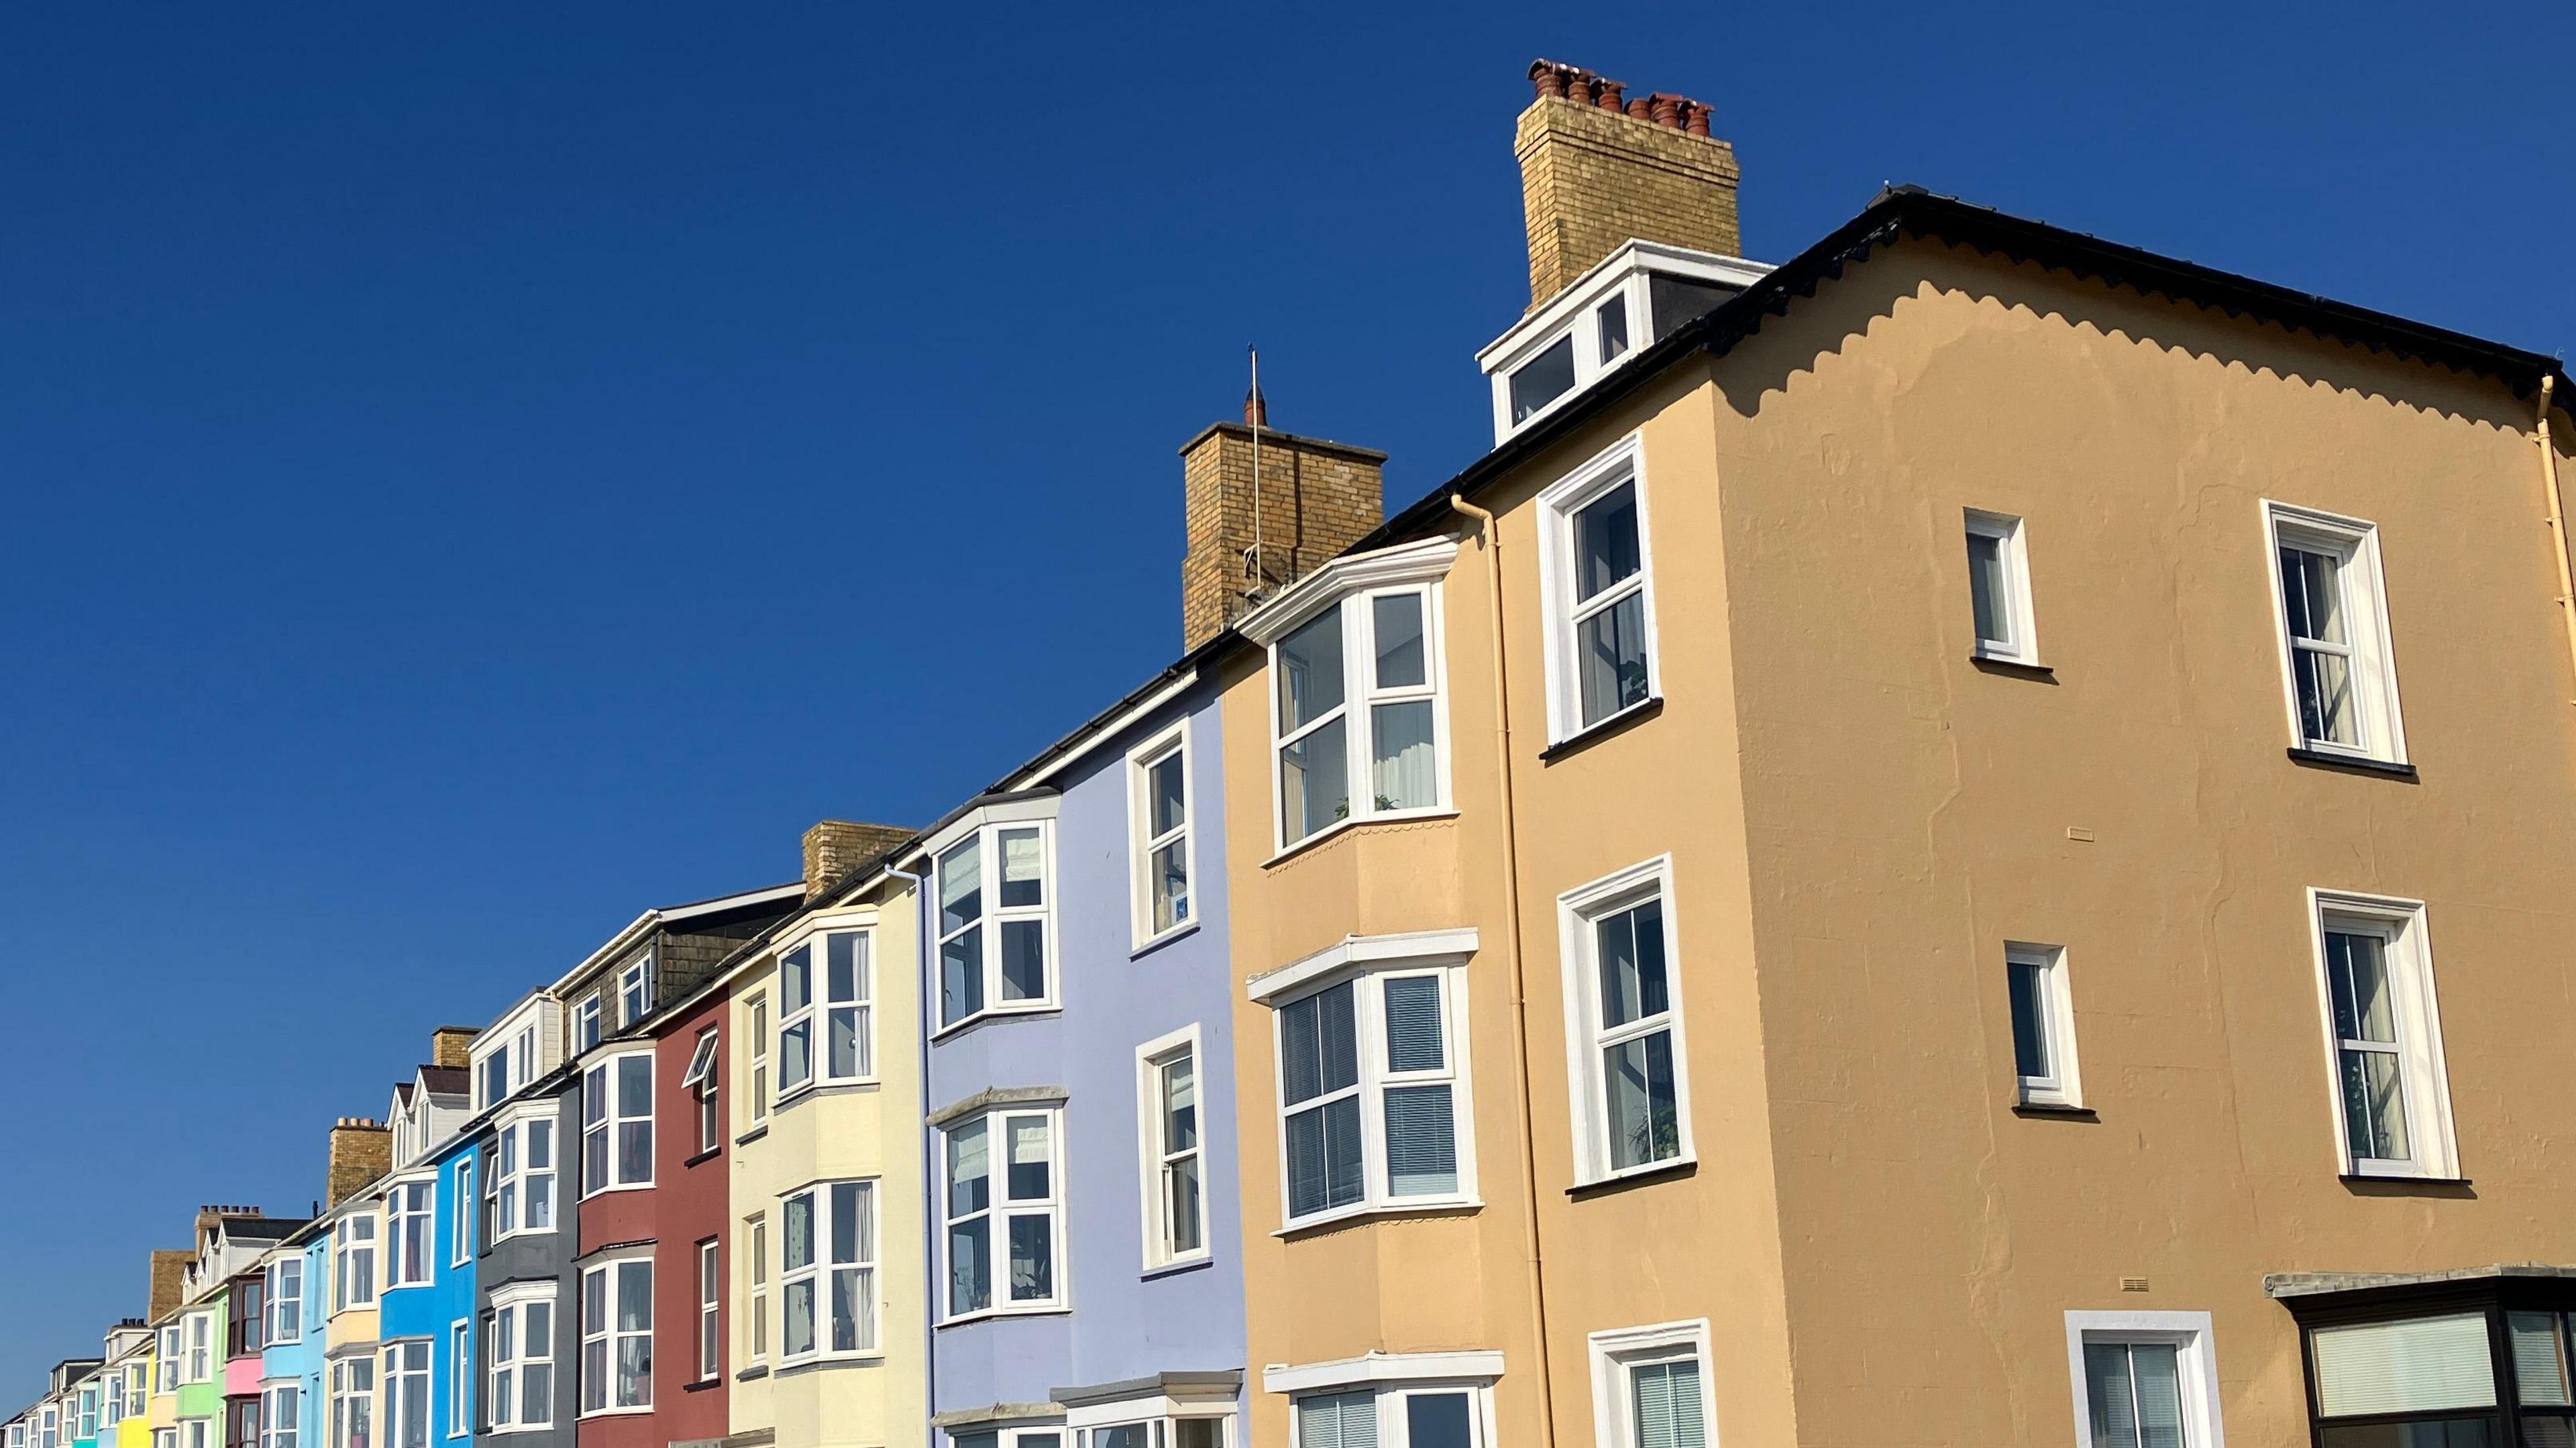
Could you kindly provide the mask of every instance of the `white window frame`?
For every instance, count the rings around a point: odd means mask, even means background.
[[[369,1448],[427,1448],[432,1432],[434,1366],[432,1345],[427,1339],[400,1339],[382,1343],[379,1379],[385,1432],[382,1440]],[[402,1441],[404,1411],[411,1391],[420,1394],[421,1443],[408,1445]],[[417,1348],[420,1361],[416,1372],[398,1360],[409,1356]]]
[[[185,1419],[182,1426],[189,1448],[211,1448],[215,1436],[213,1421],[208,1418]],[[368,1448],[376,1448],[371,1443]]]
[[[572,1052],[577,1056],[597,1047],[603,1038],[604,997],[602,992],[595,990],[578,1005],[573,1013]]]
[[[938,1129],[936,1172],[938,1251],[937,1299],[943,1324],[1006,1316],[1066,1312],[1071,1306],[1066,1170],[1070,1158],[1065,1139],[1065,1111],[1059,1102],[997,1107],[941,1122]],[[1049,1224],[1049,1264],[1052,1293],[1045,1299],[1015,1300],[1011,1297],[1009,1227],[1013,1219],[1042,1216]],[[1042,1198],[1015,1198],[1008,1194],[1010,1123],[1033,1116],[1047,1123],[1049,1149],[1048,1194]],[[986,1221],[986,1303],[982,1308],[955,1311],[951,1257],[952,1227],[981,1215]],[[982,1211],[952,1216],[954,1200],[950,1138],[977,1122],[986,1128],[987,1201]]]
[[[576,1377],[581,1396],[579,1418],[652,1413],[655,1404],[654,1375],[650,1370],[641,1375],[642,1396],[633,1402],[616,1402],[616,1378],[623,1342],[639,1338],[645,1341],[647,1359],[652,1357],[658,1325],[653,1309],[653,1255],[646,1252],[625,1254],[585,1264],[580,1275],[579,1325],[580,1356]],[[619,1269],[639,1264],[645,1266],[645,1327],[639,1331],[620,1329],[626,1274]],[[603,1369],[595,1374],[591,1369],[590,1350],[592,1343],[603,1343]],[[590,1322],[590,1307],[595,1300],[601,1304],[601,1328],[594,1332]],[[602,1395],[601,1407],[590,1406],[590,1394],[594,1383]]]
[[[750,1043],[747,1064],[748,1120],[754,1124],[765,1122],[769,1117],[774,1084],[771,1079],[770,1006],[767,993],[753,993],[745,1002],[746,1038]]]
[[[2308,892],[2308,914],[2338,1160],[2343,1176],[2450,1180],[2461,1175],[2448,1082],[2426,908],[2423,901],[2312,888]],[[2352,1150],[2341,1081],[2343,1043],[2336,1028],[2325,936],[2339,925],[2380,932],[2383,940],[2382,958],[2389,975],[2402,1090],[2412,1158],[2396,1161],[2356,1157]]]
[[[174,1427],[156,1428],[152,1430],[152,1448],[178,1448],[178,1430]]]
[[[165,1395],[176,1391],[179,1381],[181,1346],[181,1330],[175,1323],[159,1329],[155,1358],[154,1395]]]
[[[711,1238],[698,1242],[697,1269],[699,1296],[697,1319],[697,1382],[713,1382],[721,1378],[723,1360],[721,1246],[720,1239]]]
[[[496,1243],[520,1236],[549,1233],[555,1230],[561,1208],[560,1183],[562,1154],[560,1120],[551,1101],[531,1110],[514,1114],[495,1123],[490,1154],[492,1164],[484,1185],[486,1211],[489,1215],[490,1240]],[[544,1181],[547,1221],[537,1223],[529,1209],[534,1183]],[[541,1168],[532,1164],[532,1147],[541,1126],[548,1149],[548,1164]],[[503,1207],[508,1207],[506,1224]]]
[[[1593,1332],[1587,1336],[1597,1448],[1642,1448],[1636,1441],[1631,1372],[1638,1366],[1674,1361],[1687,1357],[1695,1358],[1704,1437],[1709,1448],[1717,1448],[1720,1438],[1714,1387],[1714,1369],[1709,1318],[1688,1320]]]
[[[377,1365],[371,1352],[330,1358],[327,1368],[328,1389],[325,1422],[327,1448],[353,1448],[351,1431],[360,1415],[365,1418],[363,1441],[366,1448],[380,1448],[374,1411],[377,1388]],[[356,1381],[363,1374],[363,1384]]]
[[[991,1439],[991,1448],[1032,1448],[1032,1444],[1043,1443],[1045,1448],[1074,1448],[1074,1434],[1059,1418],[1006,1427],[988,1418],[980,1423],[955,1425],[940,1433],[950,1448],[970,1448],[978,1439]]]
[[[1127,754],[1128,769],[1131,896],[1131,943],[1138,952],[1194,930],[1201,924],[1197,915],[1196,800],[1190,721],[1185,718]],[[1153,831],[1151,777],[1154,768],[1177,757],[1182,785],[1180,826],[1158,835]],[[1172,924],[1158,929],[1154,923],[1159,883],[1152,863],[1157,855],[1174,846],[1179,848],[1183,881],[1179,909]]]
[[[699,1032],[680,1084],[681,1091],[692,1095],[696,1108],[694,1114],[698,1131],[697,1154],[702,1155],[720,1148],[722,1141],[719,1086],[721,1077],[720,1028],[709,1026]]]
[[[765,1214],[755,1213],[744,1219],[742,1277],[745,1283],[746,1307],[743,1326],[745,1337],[743,1357],[746,1364],[761,1364],[768,1360],[770,1319],[768,1311],[770,1270],[767,1252],[767,1220]]]
[[[1068,1408],[1061,1424],[1021,1428],[1004,1434],[1001,1441],[1024,1445],[1027,1434],[1061,1434],[1061,1448],[1103,1448],[1110,1433],[1125,1427],[1146,1427],[1146,1448],[1176,1448],[1180,1423],[1214,1423],[1217,1428],[1215,1448],[1240,1448],[1233,1393],[1219,1395],[1203,1389],[1156,1392],[1112,1400],[1088,1402]]]
[[[2407,755],[2390,628],[2379,529],[2367,521],[2264,499],[2265,567],[2292,747],[2303,751],[2403,765]],[[2300,708],[2295,661],[2280,571],[2280,552],[2285,545],[2333,555],[2337,560],[2336,578],[2350,643],[2350,673],[2358,746],[2308,737]]]
[[[480,1202],[476,1187],[476,1154],[469,1149],[458,1158],[451,1188],[451,1241],[450,1266],[460,1268],[469,1265],[474,1257]]]
[[[450,1398],[450,1412],[446,1433],[449,1438],[469,1437],[472,1427],[473,1386],[475,1379],[472,1344],[474,1324],[468,1319],[451,1320],[448,1336],[448,1390]]]
[[[335,1313],[374,1305],[378,1296],[377,1254],[379,1237],[377,1215],[371,1204],[344,1217],[333,1229],[333,1297]]]
[[[1300,1232],[1327,1223],[1379,1213],[1479,1209],[1466,967],[1478,941],[1474,929],[1353,938],[1305,960],[1255,978],[1246,987],[1251,999],[1270,1008],[1274,1129],[1282,1224],[1273,1235]],[[1290,1116],[1314,1109],[1336,1092],[1288,1105],[1282,1035],[1287,1007],[1345,984],[1353,985],[1358,1071],[1356,1090],[1361,1107],[1363,1193],[1356,1202],[1292,1217],[1287,1127]],[[1388,1187],[1383,1094],[1393,1086],[1448,1084],[1458,1187],[1449,1193],[1396,1196]],[[1434,976],[1440,979],[1445,1037],[1442,1070],[1394,1075],[1388,1071],[1383,987],[1390,978]]]
[[[656,1066],[652,1049],[622,1051],[602,1057],[584,1068],[582,1078],[581,1185],[583,1200],[609,1192],[650,1189],[655,1183],[655,1154],[658,1144],[652,1076]],[[619,1105],[619,1079],[626,1061],[644,1061],[646,1072],[645,1109],[640,1116],[625,1114]],[[642,1177],[634,1179],[621,1174],[620,1139],[624,1129],[640,1122],[649,1134]],[[593,1182],[589,1165],[589,1143],[594,1129],[606,1134],[604,1181]],[[601,1092],[602,1114],[598,1123],[590,1119],[594,1088]]]
[[[781,1108],[818,1087],[869,1084],[879,1081],[875,982],[879,979],[873,911],[861,915],[817,918],[803,934],[784,943],[777,951],[775,1049],[764,1053],[760,1065],[775,1059],[783,1068],[789,1034],[801,1028],[806,1042],[805,1076],[791,1083],[782,1076],[772,1084]],[[854,1016],[855,1058],[852,1071],[834,1073],[829,1054],[834,1021],[845,1014]],[[856,940],[851,996],[839,998],[833,991],[831,956],[836,941]],[[802,969],[805,1001],[793,1012],[787,1011],[789,973]],[[767,1010],[767,1000],[755,997],[754,1010]],[[804,961],[800,968],[789,961],[798,955]]]
[[[777,1293],[780,1303],[779,1362],[790,1365],[816,1361],[874,1360],[883,1357],[883,1278],[880,1248],[884,1205],[878,1178],[847,1178],[812,1182],[780,1196],[780,1272]],[[852,1321],[854,1348],[832,1348],[834,1279],[845,1273],[863,1280],[864,1316]],[[840,1222],[834,1199],[842,1187],[857,1187],[852,1207],[861,1220],[852,1237],[856,1257],[846,1261],[832,1260],[833,1245]],[[809,1351],[790,1352],[787,1328],[794,1308],[790,1300],[798,1286],[806,1286],[812,1317]],[[791,1213],[799,1200],[806,1201],[812,1238],[807,1262],[789,1264]]]
[[[303,1335],[305,1261],[300,1252],[280,1257],[268,1264],[264,1272],[265,1282],[264,1312],[268,1320],[265,1326],[265,1341],[271,1347],[301,1342]],[[292,1291],[287,1290],[284,1283],[290,1272],[294,1279]]]
[[[1209,1084],[1200,1023],[1143,1043],[1136,1050],[1142,1265],[1148,1272],[1203,1261],[1212,1257],[1208,1195]],[[1173,1149],[1165,1138],[1161,1087],[1163,1070],[1184,1057],[1192,1062],[1196,1142],[1188,1148]],[[1196,1163],[1198,1184],[1195,1230],[1198,1246],[1185,1252],[1172,1250],[1169,1176],[1183,1159]]]
[[[300,1436],[301,1383],[286,1383],[264,1387],[260,1394],[261,1429],[258,1448],[298,1448]]]
[[[1057,905],[1061,884],[1056,851],[1055,819],[1044,817],[991,819],[939,845],[925,874],[931,890],[930,917],[936,937],[932,944],[933,1039],[962,1030],[988,1017],[1061,1010],[1063,962],[1058,936]],[[1038,997],[1003,1000],[1003,955],[1000,945],[1006,923],[1041,921],[1046,989]],[[1000,902],[1003,863],[1000,836],[1034,829],[1039,835],[1041,905],[1004,907]],[[952,1020],[944,1016],[945,948],[971,930],[980,932],[981,1006]],[[971,844],[979,854],[978,915],[954,929],[944,928],[940,891],[948,856]]]
[[[213,1381],[215,1356],[212,1338],[212,1315],[207,1312],[197,1312],[186,1318],[186,1364],[182,1381],[185,1386]]]
[[[1674,1169],[1696,1161],[1678,922],[1672,856],[1665,854],[1569,890],[1558,897],[1562,988],[1565,1012],[1575,1178],[1579,1185]],[[1678,1148],[1675,1154],[1620,1168],[1612,1165],[1603,1051],[1612,1045],[1660,1032],[1670,1032]],[[1642,904],[1650,898],[1660,902],[1665,970],[1666,1011],[1608,1030],[1601,1028],[1596,922]]]
[[[2103,1311],[2071,1310],[2064,1313],[2076,1448],[2095,1448],[2087,1399],[2084,1349],[2087,1342],[2172,1345],[2178,1348],[2177,1372],[2183,1400],[2184,1448],[2225,1448],[2221,1404],[2210,1313],[2183,1311]]]
[[[1654,580],[1655,562],[1648,481],[1640,435],[1631,433],[1538,494],[1540,580],[1545,620],[1543,659],[1547,685],[1548,735],[1551,746],[1603,729],[1660,704],[1665,680],[1661,667]],[[1633,592],[1641,594],[1647,680],[1643,698],[1594,720],[1582,720],[1578,633],[1581,622],[1622,601]],[[1624,580],[1578,605],[1571,594],[1576,574],[1574,519],[1580,512],[1626,483],[1634,485],[1640,565],[1633,583]]]
[[[387,1217],[385,1243],[387,1250],[383,1286],[385,1291],[429,1285],[435,1271],[435,1215],[436,1185],[434,1179],[394,1183],[386,1189]],[[406,1260],[410,1253],[404,1234],[418,1232],[417,1276],[405,1276]]]
[[[2043,1076],[2019,1075],[2017,1034],[2013,1035],[2016,1091],[2019,1104],[2080,1109],[2083,1105],[2077,1036],[2071,1001],[2071,979],[2065,947],[2051,944],[2010,941],[2005,944],[2007,1026],[2013,1032],[2010,1004],[2010,973],[2019,968],[2035,969],[2040,998],[2037,1013],[2042,1036],[2041,1047],[2050,1070]]]
[[[620,968],[617,982],[621,1031],[631,1031],[650,1015],[654,1007],[655,955],[648,952]]]
[[[487,1352],[480,1382],[485,1393],[484,1416],[486,1433],[503,1434],[551,1429],[560,1386],[554,1352],[561,1326],[559,1295],[555,1282],[514,1285],[494,1292],[486,1325],[486,1347],[496,1343],[504,1316],[510,1320],[511,1353],[504,1358],[495,1348]],[[544,1366],[550,1375],[542,1400],[547,1414],[542,1422],[519,1421],[518,1415],[525,1409],[525,1381],[528,1368]],[[545,1334],[533,1335],[528,1332],[528,1306],[545,1305],[548,1315]],[[501,1422],[496,1409],[508,1403],[511,1421]]]
[[[1314,843],[1357,824],[1441,817],[1455,813],[1453,804],[1442,577],[1405,577],[1367,587],[1353,586],[1325,595],[1323,601],[1273,623],[1267,640],[1266,683],[1270,725],[1269,758],[1274,848],[1282,853]],[[1374,717],[1376,707],[1428,701],[1432,707],[1433,801],[1429,804],[1380,808],[1371,784],[1375,761]],[[1285,726],[1281,711],[1279,647],[1305,627],[1333,611],[1339,611],[1342,661],[1341,703],[1290,730]],[[1343,724],[1343,762],[1348,803],[1344,816],[1303,835],[1291,836],[1282,753],[1338,721]],[[1419,685],[1376,686],[1375,600],[1403,595],[1419,596],[1423,619],[1425,682]],[[1441,571],[1456,547],[1442,539]]]
[[[1492,1387],[1503,1371],[1503,1353],[1482,1349],[1407,1353],[1370,1352],[1362,1357],[1303,1365],[1271,1365],[1263,1370],[1264,1390],[1288,1398],[1289,1448],[1305,1448],[1298,1430],[1298,1400],[1313,1396],[1366,1392],[1372,1396],[1377,1448],[1409,1448],[1407,1398],[1463,1394],[1470,1397],[1471,1448],[1491,1448],[1500,1443]]]
[[[2033,668],[2040,665],[2028,554],[2026,519],[2017,516],[1970,508],[1963,513],[1963,538],[1985,537],[1997,541],[2004,594],[1996,601],[2010,636],[1999,640],[1972,637],[1974,656]],[[1975,589],[1973,562],[1970,568],[1971,633],[1975,634],[1973,602]]]

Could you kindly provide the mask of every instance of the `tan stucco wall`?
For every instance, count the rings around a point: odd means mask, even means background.
[[[734,1433],[774,1428],[779,1448],[875,1448],[914,1442],[927,1415],[927,1332],[917,1305],[927,1299],[923,1255],[925,1199],[919,1151],[921,1110],[917,911],[910,889],[898,887],[851,909],[829,912],[821,929],[863,925],[872,930],[876,1085],[827,1087],[773,1106],[765,1131],[734,1148],[730,1191],[738,1287],[731,1364],[749,1363],[748,1278],[740,1275],[744,1219],[760,1213],[768,1223],[770,1337],[767,1374],[731,1383],[727,1410]],[[781,1368],[779,1353],[781,1195],[817,1180],[876,1178],[880,1358]],[[729,987],[730,1038],[749,1041],[751,997],[767,998],[773,1032],[778,1021],[775,963],[765,962]],[[732,1100],[750,1101],[749,1050],[732,1052]]]
[[[1557,1441],[1594,1436],[1586,1333],[1707,1316],[1722,1441],[1819,1444],[2064,1442],[2073,1429],[2063,1313],[2071,1309],[2210,1311],[2230,1438],[2282,1446],[2307,1439],[2295,1331],[2260,1289],[2264,1273],[2576,1261],[2576,1223],[2555,1205],[2576,1182],[2576,1147],[2554,1144],[2556,1043],[2576,1022],[2555,946],[2568,935],[2576,717],[2528,410],[2500,385],[2058,276],[1908,242],[1853,269],[1717,363],[1688,363],[1479,499],[1503,516],[1533,1124]],[[1280,1239],[1269,1015],[1238,1007],[1252,1365],[1459,1346],[1502,1348],[1501,1433],[1529,1442],[1536,1404],[1493,755],[1485,558],[1471,542],[1445,583],[1455,822],[1369,827],[1270,865],[1267,674],[1240,661],[1227,695],[1232,921],[1239,976],[1274,968],[1348,934],[1475,924],[1484,946],[1471,968],[1481,1212]],[[1556,895],[1669,851],[1697,1165],[1686,1177],[1573,1196]],[[2312,885],[2424,899],[2467,1188],[2352,1188],[2340,1183],[2305,892]],[[1664,705],[1659,715],[1546,762],[1533,493],[1633,430],[1643,438]],[[2380,526],[2413,783],[2292,764],[2258,500],[2269,498],[2368,518]],[[2090,1123],[2014,1116],[2002,944],[2008,937],[2066,946]],[[2047,684],[1971,665],[1962,508],[2025,516]],[[1286,1403],[1255,1388],[1254,1442],[1286,1444]]]

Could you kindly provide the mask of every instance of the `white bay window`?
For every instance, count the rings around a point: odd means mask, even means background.
[[[811,1358],[871,1356],[878,1352],[877,1228],[875,1184],[871,1179],[820,1183],[787,1195],[781,1201],[782,1255],[779,1291],[783,1310],[781,1360],[790,1364]]]
[[[653,1185],[653,1056],[649,1051],[621,1054],[592,1065],[583,1073],[583,1194]]]
[[[584,1268],[581,1279],[580,1412],[584,1414],[649,1411],[653,1403],[654,1263],[648,1256],[613,1260]]]
[[[1264,1389],[1290,1398],[1290,1448],[1483,1448],[1496,1441],[1491,1386],[1502,1370],[1502,1354],[1488,1350],[1370,1354],[1357,1358],[1305,1365],[1274,1365],[1263,1370]]]
[[[552,1427],[554,1413],[554,1371],[555,1289],[551,1283],[496,1291],[493,1310],[485,1318],[487,1417],[491,1432],[504,1433]]]
[[[1061,1111],[1051,1106],[1027,1110],[999,1110],[945,1124],[942,1130],[947,1314],[950,1321],[987,1313],[1056,1310],[1065,1304],[1060,1259],[1064,1214],[1060,1159]]]
[[[1052,1008],[1056,1004],[1052,891],[1052,820],[983,824],[936,856],[940,1029],[956,1027],[984,1014]]]
[[[865,930],[834,930],[803,940],[780,955],[778,973],[778,1091],[782,1101],[815,1084],[851,1084],[874,1079],[872,934]],[[756,1016],[766,1014],[765,1002],[754,1007]]]

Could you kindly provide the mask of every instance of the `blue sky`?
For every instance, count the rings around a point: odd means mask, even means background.
[[[1387,449],[1389,497],[1412,498],[1477,455],[1488,423],[1472,356],[1527,300],[1510,132],[1534,54],[1709,101],[1742,160],[1747,250],[1783,258],[1898,180],[2547,352],[2576,337],[2576,195],[2560,73],[2576,10],[2528,8],[2509,25],[2438,27],[2388,6],[2250,7],[1593,6],[955,7],[583,5],[136,7],[96,2],[0,15],[0,742],[0,968],[20,1086],[0,1143],[0,1413],[142,1299],[147,1248],[182,1243],[197,1202],[308,1203],[333,1116],[376,1113],[441,1022],[480,1023],[646,907],[793,877],[800,829],[821,816],[924,822],[1167,662],[1177,651],[1178,443],[1239,404],[1246,343],[1260,344],[1275,425]]]

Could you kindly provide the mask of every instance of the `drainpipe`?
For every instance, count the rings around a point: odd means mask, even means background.
[[[929,1042],[932,1019],[929,992],[933,967],[933,952],[925,947],[923,902],[928,888],[923,876],[898,868],[890,854],[878,867],[882,874],[910,882],[916,899],[916,955],[920,962],[918,973],[921,1058],[919,1065],[919,1110],[913,1126],[918,1136],[924,1206],[937,1199],[933,1194],[931,1133],[925,1124],[930,1111]],[[936,1332],[939,1284],[925,1271],[925,1349],[924,1364],[926,1448],[939,1448],[939,1429],[927,1424],[936,1414]],[[938,1262],[932,1215],[926,1211],[923,1232],[925,1266]]]
[[[2571,666],[2576,666],[2576,565],[2571,565],[2570,540],[2562,503],[2550,417],[2555,374],[2544,374],[2539,381],[2534,435],[2540,451],[2545,498],[2557,545],[2554,551],[2561,584],[2559,602],[2568,633]]]
[[[1454,494],[1448,500],[1453,511],[1475,522],[1488,566],[1498,788],[1501,804],[1505,947],[1511,987],[1516,1055],[1517,1129],[1522,1154],[1528,1287],[1536,1344],[1536,1379],[1542,1415],[1543,1443],[1556,1442],[1539,1214],[1540,1203],[1532,1122],[1532,1094],[1513,774],[1499,531],[1494,515]]]

